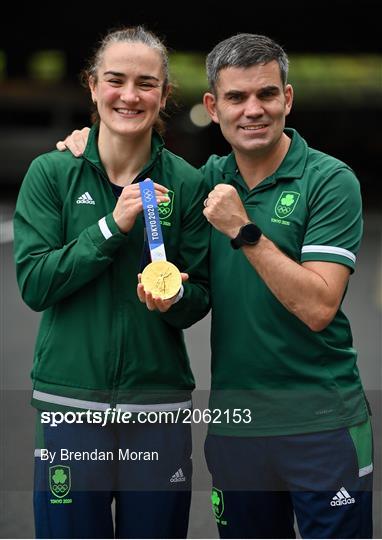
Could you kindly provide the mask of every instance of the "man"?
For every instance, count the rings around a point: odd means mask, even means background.
[[[311,149],[295,130],[284,129],[285,119],[292,107],[293,89],[287,82],[288,59],[281,47],[264,36],[241,34],[219,43],[207,57],[207,74],[211,91],[203,96],[206,109],[232,147],[233,153],[226,157],[212,156],[203,169],[212,189],[205,203],[204,214],[212,226],[210,279],[213,311],[212,326],[212,383],[211,408],[251,409],[252,421],[248,423],[211,424],[206,444],[206,454],[215,487],[213,502],[222,537],[293,537],[293,508],[303,537],[329,538],[342,537],[371,537],[371,489],[372,475],[371,432],[366,402],[358,374],[349,323],[340,309],[350,274],[353,270],[362,232],[361,201],[358,181],[348,166],[334,158]]]
[[[280,46],[265,36],[240,34],[220,42],[207,57],[207,72],[210,89],[203,98],[207,111],[234,151],[226,157],[211,156],[202,170],[211,190],[205,202],[204,214],[212,226],[210,280],[212,304],[212,385],[210,408],[222,411],[221,423],[210,423],[206,445],[206,457],[213,480],[212,503],[221,538],[294,538],[294,513],[302,537],[329,538],[370,538],[372,534],[372,438],[368,407],[359,376],[349,323],[340,308],[353,269],[362,234],[361,198],[358,181],[350,168],[339,160],[310,148],[295,130],[285,128],[285,120],[292,107],[293,89],[287,82],[288,58]],[[153,310],[156,304],[150,297],[148,307]]]

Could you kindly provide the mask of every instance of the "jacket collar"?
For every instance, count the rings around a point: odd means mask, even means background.
[[[85,150],[82,157],[95,166],[107,179],[107,175],[99,154],[98,143],[99,123],[95,123],[91,128]],[[139,176],[147,171],[151,169],[164,147],[164,142],[161,136],[155,131],[153,130],[151,142],[151,154],[150,159],[143,168]]]
[[[292,179],[301,178],[304,172],[308,155],[308,147],[306,141],[300,136],[296,130],[289,128],[285,128],[285,132],[291,139],[291,143],[287,153],[279,167],[272,176],[273,183],[274,182],[280,179]],[[238,177],[239,173],[235,157],[232,151],[228,156],[222,168],[222,173],[232,178]]]

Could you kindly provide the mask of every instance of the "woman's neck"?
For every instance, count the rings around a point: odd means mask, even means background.
[[[142,170],[145,164],[149,161],[151,153],[151,131],[139,137],[129,137],[113,134],[101,123],[99,132],[98,145],[100,157],[111,182],[117,185],[124,186],[132,183],[133,181]]]

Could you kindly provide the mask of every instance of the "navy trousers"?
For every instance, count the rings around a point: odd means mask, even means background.
[[[40,424],[38,419],[38,441],[35,453],[35,476],[34,505],[36,538],[185,538],[187,534],[191,491],[192,466],[191,461],[191,439],[190,424],[110,424],[103,427],[96,424],[61,424],[55,427]],[[115,514],[111,513],[113,499],[115,503]]]
[[[213,480],[211,503],[221,538],[295,538],[294,521],[295,515],[301,538],[372,538],[372,446],[370,422],[355,427],[302,435],[265,437],[235,437],[208,435],[205,446],[206,458]]]

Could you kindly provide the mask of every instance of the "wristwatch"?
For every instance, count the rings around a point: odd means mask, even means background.
[[[247,223],[241,227],[238,234],[235,238],[231,239],[231,245],[234,249],[238,249],[245,245],[255,245],[259,240],[261,236],[262,232],[258,226],[253,223]]]

